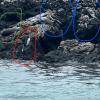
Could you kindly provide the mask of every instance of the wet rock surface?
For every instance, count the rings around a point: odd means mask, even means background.
[[[6,2],[0,1],[0,8],[0,58],[12,59],[12,57],[13,51],[16,56],[15,58],[28,60],[33,58],[33,54],[35,49],[34,42],[35,39],[36,41],[36,51],[37,59],[40,60],[45,60],[48,62],[62,62],[68,60],[75,60],[81,62],[99,61],[100,60],[99,51],[100,53],[99,45],[100,37],[98,33],[98,36],[91,42],[80,42],[76,40],[74,35],[73,32],[73,28],[72,17],[73,11],[68,0],[48,0],[43,4],[44,9],[40,15],[40,1],[38,0],[30,0],[28,1],[26,0],[18,2],[16,0],[12,2],[10,2],[4,1]],[[96,0],[80,0],[77,7],[76,11],[75,22],[75,31],[79,39],[90,39],[94,37],[98,31],[98,27],[100,27],[100,7],[96,6]],[[66,26],[68,27],[71,22],[69,29],[64,36],[56,37],[51,37],[60,35],[66,31]],[[72,1],[73,6],[77,5],[76,4],[75,0]],[[20,17],[22,17],[22,21],[20,21]],[[36,36],[35,38],[34,32],[36,32]],[[22,16],[20,12],[22,9]],[[16,44],[16,47],[14,47],[14,44]],[[15,12],[17,11],[18,13]],[[67,26],[66,24],[67,21]]]
[[[44,59],[48,62],[61,62],[70,60],[75,61],[82,62],[80,63],[89,62],[87,63],[92,62],[96,62],[97,60],[97,63],[100,59],[100,55],[96,55],[99,54],[100,51],[98,47],[99,47],[99,45],[88,42],[83,42],[81,43],[76,40],[65,40],[67,41],[62,41],[60,44],[60,45],[57,50],[52,51],[45,55]]]

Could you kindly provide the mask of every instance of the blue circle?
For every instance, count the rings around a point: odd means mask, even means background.
[[[69,29],[72,24],[72,18],[68,26],[67,21],[66,24],[66,28],[64,33],[59,33],[59,35],[51,35],[54,34],[50,32],[49,34],[49,32],[45,32],[44,34],[49,37],[53,38],[57,38],[65,36],[68,32]],[[44,10],[43,4],[44,6],[43,0],[40,2],[40,20],[42,24],[41,14],[42,12],[42,8]],[[43,23],[42,25],[42,31],[43,29]]]
[[[76,2],[76,7],[73,7],[71,0],[69,0],[70,7],[72,8],[72,17],[73,15],[72,19],[73,23],[72,21],[73,28],[73,32],[76,39],[81,42],[90,42],[96,39],[100,32],[100,25],[99,27],[96,34],[93,38],[85,40],[79,39],[77,35],[76,36],[77,32],[75,30],[75,25],[76,15],[76,11],[78,4],[78,0]]]
[[[45,35],[49,37],[54,38],[62,37],[67,34],[68,31],[71,25],[73,26],[73,32],[75,37],[78,41],[85,42],[90,42],[94,40],[95,38],[96,40],[96,38],[100,32],[100,25],[99,27],[96,34],[93,38],[86,40],[79,39],[77,35],[76,34],[75,28],[76,14],[76,10],[78,5],[78,1],[80,0],[76,0],[76,6],[75,8],[72,4],[72,2],[73,1],[69,0],[69,4],[72,9],[72,19],[69,24],[67,28],[67,22],[66,25],[66,29],[64,33],[60,33],[59,35],[49,35],[53,33],[49,33],[45,32]],[[42,24],[41,14],[42,12],[42,8],[44,11],[43,4],[44,6],[43,0],[42,0],[40,4],[40,19]],[[43,24],[42,26],[42,31],[43,29]]]

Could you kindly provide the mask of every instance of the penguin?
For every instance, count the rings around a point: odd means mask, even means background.
[[[24,44],[22,47],[22,53],[24,50]]]
[[[28,46],[31,40],[30,34],[27,40],[26,46]]]

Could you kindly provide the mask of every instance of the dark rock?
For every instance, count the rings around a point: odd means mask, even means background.
[[[60,45],[57,50],[52,51],[46,54],[44,58],[47,62],[62,62],[70,60],[75,61],[81,62],[83,63],[88,62],[92,62],[96,61],[95,62],[100,60],[100,56],[98,55],[97,55],[100,51],[100,50],[97,49],[99,49],[98,46],[97,46],[94,44],[89,42],[85,43],[85,42],[80,43],[76,40],[65,40],[67,41],[62,41]]]
[[[20,28],[16,27],[11,28],[3,29],[0,33],[2,36],[8,36],[12,34],[18,30]]]
[[[31,31],[29,30],[32,29],[36,29],[36,40],[37,44],[38,60],[40,56],[40,58],[49,62],[61,62],[69,60],[76,60],[81,62],[90,61],[95,61],[100,59],[99,55],[98,55],[100,51],[99,48],[99,43],[100,39],[99,36],[94,40],[98,43],[96,45],[93,43],[87,42],[86,44],[85,42],[81,43],[79,41],[75,40],[75,38],[73,34],[73,27],[72,22],[67,33],[63,36],[52,38],[52,36],[56,36],[61,35],[69,24],[71,20],[72,16],[72,9],[69,5],[67,0],[48,0],[43,4],[44,8],[44,9],[41,15],[41,20],[40,18],[40,14],[39,10],[40,4],[39,0],[19,0],[19,2],[16,1],[12,2],[5,2],[1,4],[0,5],[0,11],[1,11],[0,15],[4,14],[6,12],[19,12],[21,11],[15,8],[21,8],[23,12],[22,16],[24,21],[18,22],[18,20],[10,22],[13,17],[16,19],[17,18],[15,14],[13,15],[6,16],[7,20],[1,18],[0,25],[1,44],[3,44],[0,48],[0,57],[2,58],[6,57],[11,58],[11,54],[13,50],[13,46],[16,41],[17,38],[18,40],[16,44],[16,50],[15,52],[16,58],[23,59],[28,59],[32,58],[32,53],[34,50],[34,42],[33,42],[35,38],[33,33],[30,37],[30,35]],[[96,7],[95,1],[91,0],[83,0],[78,2],[78,6],[76,10],[75,29],[79,38],[84,40],[85,39],[89,39],[96,35],[97,29],[97,27],[100,27],[100,22],[99,24],[100,18],[100,9]],[[8,42],[11,37],[11,39],[12,45],[8,46]],[[24,32],[19,32],[23,29],[26,29],[26,31]],[[75,0],[73,0],[72,3],[75,7]],[[3,26],[2,22],[4,23],[6,22],[10,24],[6,24]],[[28,46],[27,44],[26,46],[29,37],[30,39]],[[3,42],[7,43],[4,46]],[[28,30],[27,32],[27,27],[28,28],[31,28]],[[20,35],[18,37],[18,31]],[[66,40],[62,41],[62,38]],[[69,38],[73,40],[68,40]],[[5,56],[3,55],[4,53],[5,51]],[[49,36],[52,35],[51,37]],[[61,40],[62,42],[60,43]]]

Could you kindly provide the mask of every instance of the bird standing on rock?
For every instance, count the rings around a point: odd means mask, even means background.
[[[26,46],[28,46],[30,42],[31,39],[30,34],[27,40]]]

